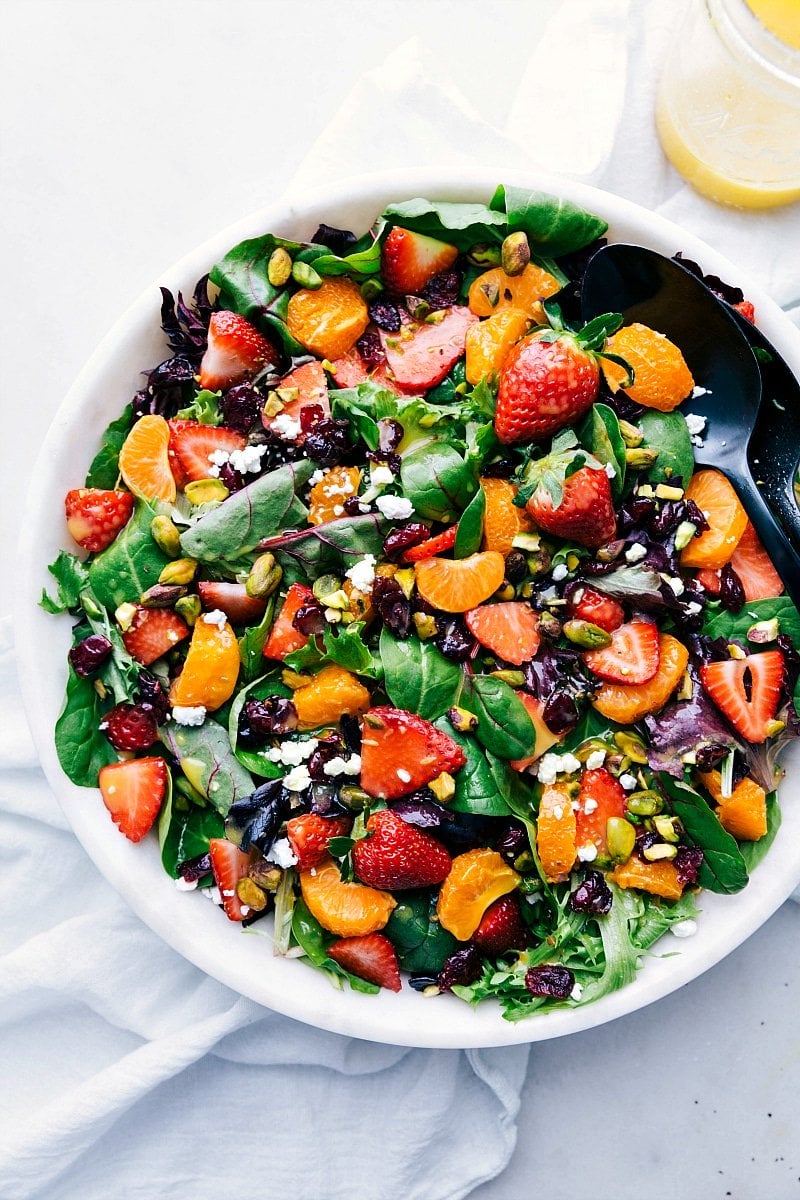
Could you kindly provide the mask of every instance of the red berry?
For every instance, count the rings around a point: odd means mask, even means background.
[[[345,816],[324,817],[314,813],[306,813],[290,819],[286,825],[286,834],[293,852],[297,859],[296,870],[303,871],[320,865],[327,856],[329,838],[345,836],[349,833],[352,823],[351,819]]]
[[[189,626],[171,609],[150,609],[138,607],[128,630],[123,633],[123,641],[129,654],[146,667],[165,654],[191,633]]]
[[[386,809],[373,814],[366,823],[367,836],[355,843],[352,853],[357,878],[364,884],[382,890],[399,890],[437,885],[442,882],[449,872],[451,864],[450,854],[436,839],[405,822],[390,810]]]
[[[638,685],[649,682],[657,673],[660,660],[660,651],[658,627],[652,621],[636,620],[620,626],[611,633],[611,643],[607,646],[584,652],[582,656],[585,663],[598,678],[613,683]]]
[[[708,663],[701,667],[701,680],[706,692],[735,728],[748,742],[762,744],[768,736],[767,727],[776,716],[784,678],[784,655],[777,649],[749,655],[742,659],[730,659]]]
[[[308,641],[308,636],[297,629],[293,623],[296,615],[305,607],[316,602],[311,588],[304,584],[294,583],[289,587],[286,597],[274,623],[268,639],[263,650],[264,657],[282,660],[290,653],[305,646]]]
[[[505,895],[489,906],[472,936],[472,941],[486,954],[493,957],[503,954],[512,949],[523,950],[528,943],[528,933],[522,917],[519,901],[515,895]]]
[[[258,624],[264,614],[266,607],[266,599],[248,596],[244,583],[209,581],[200,581],[197,585],[199,595],[204,609],[208,611],[218,610],[224,612],[232,624]]]
[[[209,850],[214,880],[220,892],[224,910],[230,920],[241,921],[248,915],[237,894],[236,888],[239,881],[247,875],[250,864],[250,856],[223,837],[209,840]]]
[[[173,421],[170,442],[170,463],[176,462],[179,469],[178,477],[182,480],[184,488],[187,482],[210,478],[213,463],[210,456],[219,450],[228,454],[245,448],[247,439],[237,431],[221,426],[216,427],[192,421]],[[181,429],[173,429],[180,423]]]
[[[550,492],[543,485],[539,486],[527,504],[527,511],[539,527],[554,535],[591,548],[596,548],[612,540],[616,533],[616,518],[608,476],[604,470],[587,467],[582,467],[563,481],[563,494],[560,504],[555,508]]]
[[[621,784],[604,767],[584,771],[582,776],[576,816],[576,844],[581,847],[593,842],[601,856],[608,855],[607,836],[607,823],[610,818],[624,818],[626,811],[626,796]]]
[[[350,973],[376,985],[397,992],[402,988],[397,957],[394,947],[385,935],[378,933],[340,939],[329,946],[327,950],[328,956]]]
[[[149,748],[158,739],[158,728],[154,717],[151,712],[140,706],[121,702],[103,717],[100,727],[116,750],[121,751],[135,751]]]
[[[121,832],[131,841],[139,842],[153,826],[166,792],[168,770],[165,760],[159,757],[148,757],[120,762],[103,767],[99,773],[98,782],[104,803]]]
[[[407,391],[422,393],[437,385],[465,352],[466,331],[479,320],[467,307],[454,306],[444,312],[442,319],[432,324],[414,321],[406,324],[400,334],[380,333],[388,367],[398,386]]]
[[[134,506],[134,496],[128,492],[90,488],[81,488],[68,492],[65,501],[67,526],[72,537],[83,548],[92,552],[100,552],[112,543],[131,517]]]
[[[370,795],[387,800],[397,799],[424,787],[442,773],[455,771],[464,765],[466,758],[462,749],[453,739],[419,716],[403,710],[382,706],[370,710],[364,717],[361,757],[361,785]]]
[[[610,633],[619,627],[624,622],[625,616],[623,608],[618,602],[596,590],[592,588],[582,586],[579,591],[574,594],[570,601],[570,612],[572,617],[590,622]]]
[[[506,359],[500,375],[495,418],[495,432],[502,443],[538,441],[580,418],[591,406],[597,397],[599,382],[599,369],[596,356],[582,347],[573,335],[563,334],[553,340],[551,333],[533,333],[513,347]]]
[[[538,615],[529,605],[521,601],[510,601],[501,603],[485,604],[465,612],[465,623],[478,642],[499,658],[516,666],[520,666],[534,657],[539,647]]]
[[[226,388],[243,381],[265,367],[277,365],[278,355],[271,342],[243,317],[235,313],[224,310],[213,313],[208,332],[208,344],[200,366],[200,387],[214,391]]]
[[[419,294],[435,275],[452,267],[459,254],[455,246],[421,234],[396,226],[389,233],[384,242],[381,256],[383,280],[389,290],[401,294]]]

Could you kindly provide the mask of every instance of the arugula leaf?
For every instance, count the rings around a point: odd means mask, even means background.
[[[454,549],[454,558],[465,558],[475,553],[480,549],[483,533],[483,527],[486,508],[486,498],[483,488],[479,486],[474,496],[462,514],[458,524]]]
[[[604,220],[580,208],[569,201],[540,191],[510,186],[499,185],[490,203],[491,210],[505,213],[508,232],[525,231],[533,247],[542,247],[551,256],[558,257],[581,249],[603,235],[608,227]]]
[[[211,391],[207,389],[200,389],[190,405],[176,413],[177,418],[197,421],[202,424],[213,426],[219,426],[222,422],[222,415],[219,407],[219,403],[222,393],[218,391]]]
[[[112,612],[123,602],[138,602],[144,592],[157,583],[160,573],[170,560],[154,541],[149,531],[157,509],[147,501],[138,499],[132,516],[113,542],[93,559],[88,574],[88,581],[95,596],[101,605]]]
[[[648,408],[637,422],[644,436],[643,445],[658,452],[658,457],[654,465],[643,476],[651,482],[671,482],[680,476],[685,487],[694,471],[694,454],[686,421],[681,412],[663,412]]]
[[[167,794],[159,816],[157,830],[162,862],[165,869],[172,878],[178,878],[180,874],[178,867],[183,863],[206,853],[210,839],[224,836],[224,823],[219,813],[210,807],[201,808],[191,803],[186,810],[177,808],[174,803],[171,775],[169,775],[169,785]]]
[[[525,707],[508,684],[493,676],[466,676],[462,702],[478,719],[476,735],[487,750],[502,759],[519,759],[530,755],[534,749],[536,736],[533,724]]]
[[[679,922],[697,916],[698,911],[694,892],[688,889],[678,901],[668,903],[641,892],[638,897],[642,909],[631,927],[631,940],[637,949],[646,950],[651,946],[673,926]]]
[[[105,708],[90,679],[76,675],[70,666],[67,682],[64,706],[55,726],[55,745],[61,767],[72,782],[83,787],[97,787],[99,770],[104,766],[117,761],[117,756],[111,745],[99,728]]]
[[[55,600],[48,594],[47,590],[43,588],[40,606],[49,614],[59,614],[77,607],[80,603],[80,593],[88,584],[88,569],[84,562],[75,555],[61,550],[54,562],[48,565],[48,570],[57,581],[57,592]]]
[[[384,671],[384,687],[394,707],[417,713],[426,720],[435,720],[457,702],[464,678],[461,668],[443,656],[431,642],[424,642],[413,636],[404,640],[398,639],[384,626],[380,633],[379,652]]]
[[[454,811],[486,816],[508,816],[512,812],[499,787],[495,772],[488,756],[473,738],[454,731],[446,718],[442,717],[435,722],[436,727],[446,734],[460,746],[466,755],[466,762],[454,775],[456,787],[455,795],[448,804],[448,808]]]
[[[701,886],[715,893],[730,894],[743,890],[748,881],[747,868],[736,840],[724,829],[716,815],[700,794],[688,785],[665,773],[658,773],[658,780],[662,789],[669,798],[672,809],[683,825],[689,841],[703,850],[704,856],[698,879]]]
[[[404,493],[422,518],[444,522],[453,522],[467,506],[479,489],[475,469],[455,448],[445,443],[433,444],[419,447],[402,456],[401,481]]]
[[[627,890],[619,888],[608,879],[607,884],[612,892],[612,907],[606,915],[595,917],[602,940],[605,959],[605,965],[602,975],[585,986],[581,998],[582,1005],[591,1002],[632,982],[636,974],[640,952],[631,939],[631,923],[636,914],[636,901]]]
[[[315,919],[302,899],[298,899],[294,905],[291,927],[293,937],[305,953],[305,960],[311,965],[325,972],[335,987],[341,989],[346,979],[354,990],[371,994],[376,994],[380,991],[379,987],[347,972],[328,956],[327,947],[335,938],[325,932],[322,927]]]
[[[207,718],[201,726],[178,726],[171,722],[160,727],[159,736],[166,747],[178,760],[184,774],[194,788],[209,800],[210,804],[224,817],[234,802],[252,794],[254,786],[251,776],[237,760],[233,752],[226,730],[212,719]]]
[[[93,459],[86,477],[85,486],[109,490],[115,488],[119,475],[119,453],[134,421],[132,405],[129,403],[118,417],[108,425],[103,435],[100,449]]]
[[[415,232],[441,240],[456,246],[461,250],[467,250],[477,243],[500,244],[507,232],[505,215],[479,203],[434,202],[419,198],[388,206],[382,215],[387,224],[391,226],[398,225]]]

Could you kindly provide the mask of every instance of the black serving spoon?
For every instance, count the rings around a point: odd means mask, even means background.
[[[761,405],[761,377],[754,353],[734,318],[697,277],[680,264],[644,247],[614,243],[600,249],[590,260],[584,279],[582,294],[583,317],[588,320],[607,311],[622,312],[626,324],[639,321],[665,334],[680,347],[697,385],[706,391],[691,400],[690,411],[707,418],[701,445],[695,449],[695,459],[699,466],[714,467],[727,474],[795,605],[800,604],[800,558],[754,480],[747,454]],[[792,438],[793,427],[778,428],[772,435],[780,443]],[[787,456],[796,464],[799,449],[796,441]],[[771,444],[761,451],[762,457],[776,453]]]

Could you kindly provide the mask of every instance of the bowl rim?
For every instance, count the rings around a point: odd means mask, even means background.
[[[545,172],[497,167],[455,172],[429,168],[360,175],[300,193],[289,193],[215,233],[172,265],[126,309],[92,353],[54,415],[33,470],[20,533],[14,625],[23,700],[41,765],[71,827],[92,861],[143,921],[168,944],[210,976],[267,1007],[319,1028],[382,1043],[435,1048],[472,1048],[529,1043],[583,1031],[631,1013],[679,989],[724,958],[766,921],[800,882],[800,806],[788,809],[769,859],[775,869],[756,873],[747,889],[732,898],[702,895],[698,937],[682,943],[677,957],[650,955],[632,984],[584,1007],[554,1011],[515,1023],[506,1022],[493,1002],[474,1010],[452,997],[442,997],[426,1008],[411,989],[372,996],[333,989],[323,975],[283,958],[273,957],[258,924],[236,939],[222,912],[176,890],[162,868],[153,838],[136,846],[121,837],[110,821],[98,820],[97,790],[78,788],[63,775],[54,749],[53,724],[61,702],[66,671],[67,623],[54,621],[36,603],[48,578],[43,547],[68,544],[65,533],[53,529],[65,490],[58,473],[80,458],[79,430],[88,408],[105,414],[97,434],[121,409],[101,396],[104,383],[119,377],[122,359],[137,354],[139,371],[147,360],[140,347],[157,328],[158,285],[186,291],[235,243],[263,232],[292,229],[317,220],[358,209],[379,213],[388,201],[422,196],[454,200],[489,198],[499,181],[561,196],[607,219],[613,240],[638,240],[666,254],[681,250],[711,272],[741,286],[757,309],[759,325],[800,377],[800,333],[763,289],[712,247],[667,219],[615,194]],[[54,671],[51,655],[61,644],[61,661]],[[789,788],[788,776],[780,789],[785,799]]]

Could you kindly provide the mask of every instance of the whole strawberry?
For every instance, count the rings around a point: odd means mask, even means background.
[[[451,864],[450,854],[437,840],[407,823],[387,808],[372,814],[366,824],[367,837],[357,841],[352,850],[353,862],[357,879],[371,887],[390,891],[413,888],[434,886],[442,882],[449,872]]]
[[[538,527],[555,536],[595,549],[613,540],[616,534],[616,519],[609,478],[604,469],[585,466],[564,480],[561,486],[561,496],[558,504],[544,482],[540,483],[525,507]]]

